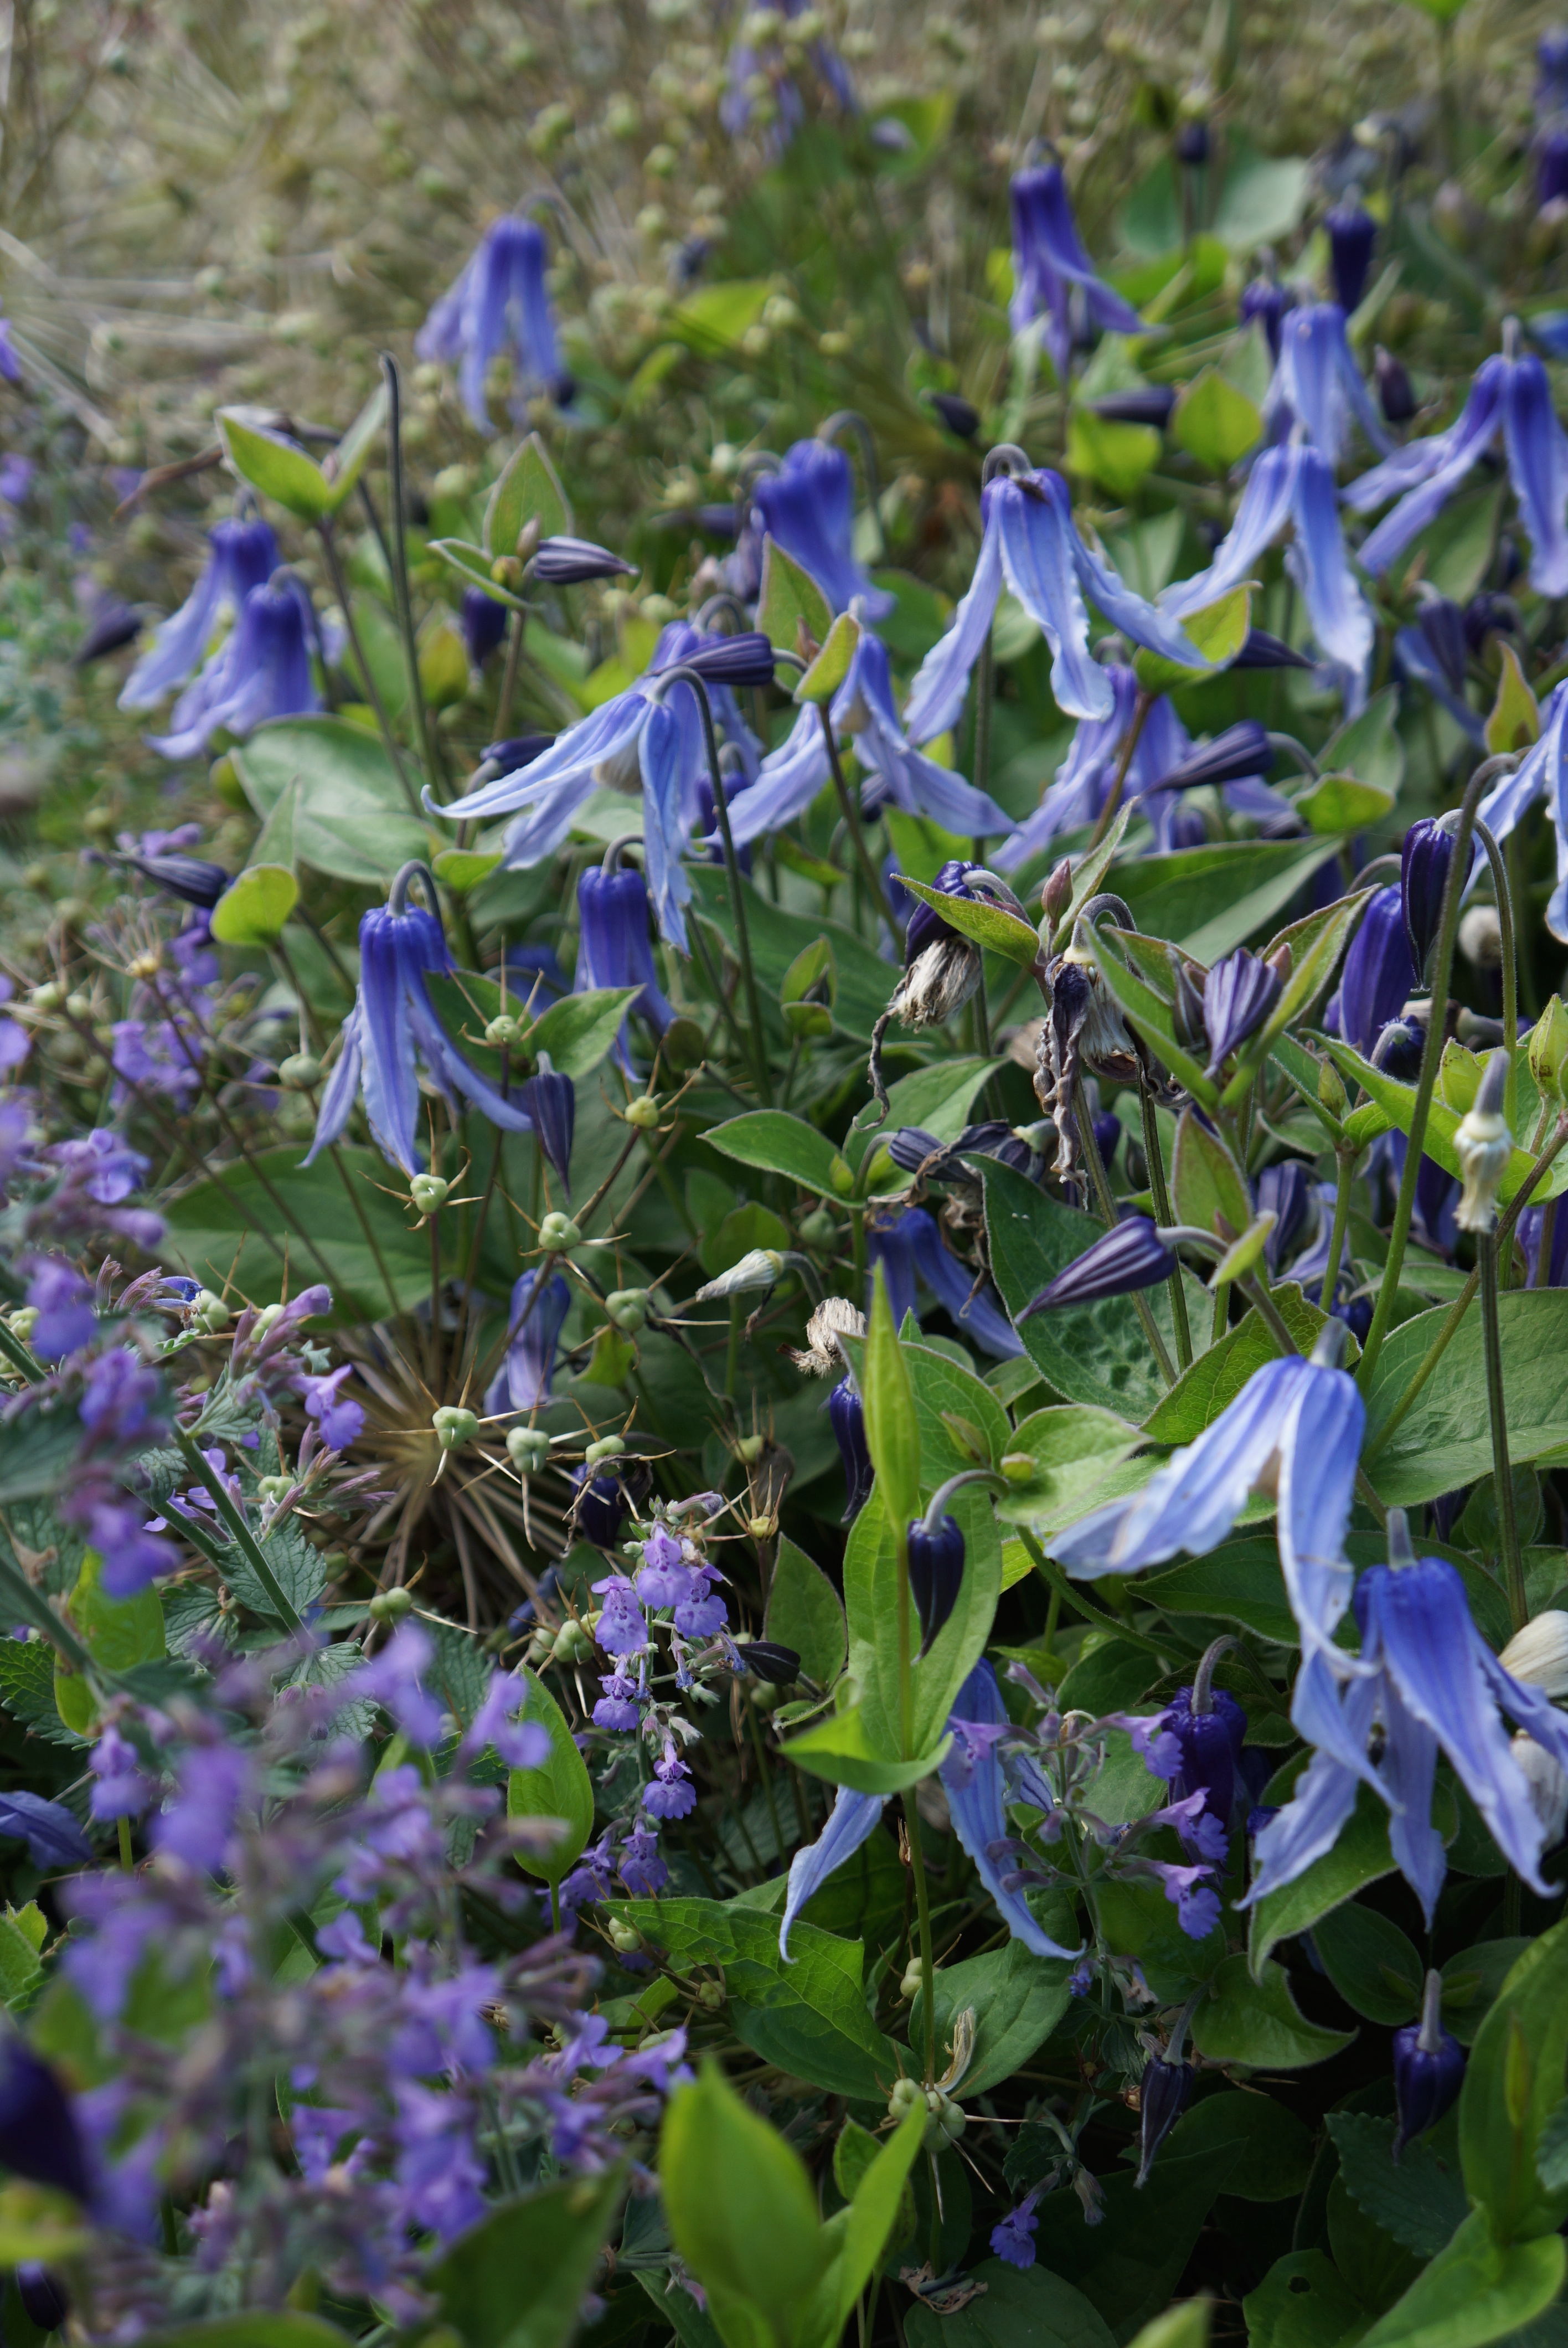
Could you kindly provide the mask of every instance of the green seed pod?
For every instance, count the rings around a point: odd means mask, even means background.
[[[565,1252],[580,1243],[581,1234],[577,1225],[569,1216],[559,1211],[551,1211],[542,1219],[538,1231],[538,1246],[549,1252]]]
[[[650,1094],[635,1097],[629,1102],[623,1114],[627,1122],[640,1130],[650,1131],[658,1126],[661,1114],[660,1105],[656,1097]]]
[[[430,1173],[419,1173],[411,1178],[409,1192],[411,1201],[423,1216],[435,1214],[443,1207],[449,1194],[451,1186],[444,1179]]]
[[[309,1091],[320,1082],[322,1072],[320,1061],[310,1053],[301,1052],[290,1056],[280,1063],[278,1073],[279,1083],[283,1089],[291,1091]]]
[[[643,1289],[627,1289],[610,1292],[605,1299],[605,1310],[610,1323],[623,1334],[630,1335],[637,1334],[645,1324],[648,1315],[648,1292]]]
[[[401,1586],[396,1586],[376,1594],[369,1602],[368,1612],[373,1619],[378,1622],[395,1622],[406,1616],[413,1610],[414,1601],[411,1591]]]
[[[466,1407],[447,1406],[437,1409],[433,1416],[432,1423],[443,1449],[455,1452],[474,1441],[478,1433],[479,1422],[477,1414]]]
[[[220,1297],[209,1289],[202,1289],[188,1309],[191,1318],[210,1334],[216,1334],[223,1329],[231,1318],[231,1310]]]
[[[547,1464],[549,1452],[549,1437],[542,1428],[518,1426],[509,1430],[506,1438],[506,1449],[514,1467],[521,1476],[537,1473]]]
[[[592,1468],[603,1461],[621,1457],[626,1447],[624,1439],[616,1434],[591,1442],[585,1449],[584,1457],[587,1464]]]

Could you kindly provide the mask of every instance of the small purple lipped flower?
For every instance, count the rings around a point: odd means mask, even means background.
[[[1413,970],[1419,983],[1440,928],[1444,890],[1454,854],[1454,839],[1440,819],[1422,818],[1409,827],[1402,845],[1400,888],[1402,917]]]
[[[1463,2046],[1441,2024],[1442,1976],[1434,1968],[1426,1974],[1420,2021],[1394,2030],[1392,2041],[1393,2071],[1399,2125],[1391,2150],[1396,2165],[1408,2143],[1437,2124],[1454,2104],[1462,2086],[1467,2059]]]
[[[486,396],[486,376],[492,359],[505,350],[511,355],[519,393],[543,388],[559,406],[568,403],[575,387],[562,363],[545,276],[548,251],[541,230],[530,220],[509,216],[493,221],[451,289],[436,303],[416,337],[415,351],[423,361],[458,365],[460,394],[472,423],[482,434],[492,432]]]
[[[1162,1241],[1151,1219],[1134,1215],[1125,1219],[1071,1262],[1015,1316],[1020,1323],[1040,1312],[1091,1303],[1106,1297],[1129,1293],[1153,1286],[1168,1278],[1176,1268],[1177,1257]]]
[[[1378,224],[1356,195],[1327,212],[1324,219],[1330,247],[1330,275],[1338,305],[1348,314],[1357,310],[1365,292]]]
[[[1140,2082],[1140,2161],[1134,2185],[1140,2188],[1145,2184],[1159,2149],[1190,2102],[1196,2076],[1190,2064],[1158,2057],[1147,2064]]]
[[[1036,2207],[1040,2195],[1038,2191],[1030,2194],[993,2229],[990,2237],[990,2246],[993,2255],[1022,2271],[1034,2267],[1037,2252],[1033,2237],[1038,2228]]]
[[[907,1532],[908,1581],[923,1632],[919,1656],[923,1660],[953,1612],[961,1588],[966,1550],[963,1531],[955,1518],[944,1514],[934,1526],[929,1518],[910,1523]]]
[[[1284,982],[1277,969],[1240,947],[1214,964],[1205,977],[1203,994],[1204,1025],[1211,1052],[1205,1074],[1215,1078],[1229,1055],[1265,1023],[1279,998]]]

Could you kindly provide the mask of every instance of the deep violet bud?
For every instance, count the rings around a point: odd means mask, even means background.
[[[1463,613],[1450,600],[1433,592],[1424,597],[1417,620],[1420,632],[1450,691],[1461,695],[1466,679],[1469,650]]]
[[[825,1406],[839,1449],[849,1492],[845,1521],[853,1521],[869,1496],[875,1477],[865,1430],[863,1400],[847,1376],[832,1388]]]
[[[921,1658],[927,1653],[954,1609],[962,1584],[966,1541],[957,1519],[946,1514],[936,1528],[929,1528],[924,1519],[917,1519],[908,1526],[907,1545],[909,1590],[914,1598],[922,1630]]]
[[[570,1078],[555,1071],[548,1054],[540,1054],[537,1074],[521,1087],[524,1105],[533,1122],[540,1150],[559,1179],[566,1194],[569,1199],[569,1169],[575,1122],[575,1087]]]
[[[748,631],[733,636],[713,638],[682,658],[682,665],[694,669],[706,682],[735,687],[761,687],[774,681],[774,650],[768,637],[760,631]]]
[[[1259,278],[1252,281],[1243,289],[1238,312],[1244,327],[1255,319],[1261,321],[1272,356],[1276,363],[1280,355],[1283,319],[1291,304],[1286,289],[1269,278]]]
[[[1204,1025],[1211,1051],[1206,1074],[1215,1077],[1227,1056],[1266,1022],[1283,989],[1279,972],[1242,947],[1216,962],[1205,978],[1203,994]]]
[[[517,737],[509,737],[486,746],[482,753],[482,766],[493,767],[497,775],[510,773],[529,764],[551,747],[556,737],[547,734],[531,734]]]
[[[532,556],[529,567],[533,577],[543,583],[557,585],[577,584],[605,577],[633,574],[634,566],[594,542],[569,536],[556,536],[542,540]]]
[[[1378,402],[1386,421],[1395,427],[1408,422],[1416,415],[1418,404],[1408,371],[1402,362],[1380,345],[1376,348],[1374,366]]]
[[[1106,395],[1087,404],[1091,412],[1103,420],[1147,426],[1163,432],[1168,423],[1175,403],[1176,394],[1173,386],[1150,386]]]
[[[508,608],[476,586],[464,592],[461,616],[462,632],[470,664],[474,669],[481,669],[489,656],[497,649],[507,632]]]
[[[1042,1311],[1088,1303],[1149,1287],[1169,1277],[1176,1265],[1176,1256],[1161,1242],[1155,1225],[1148,1217],[1133,1216],[1124,1220],[1071,1262],[1026,1305],[1017,1317],[1020,1323]]]
[[[1422,1022],[1400,1018],[1389,1021],[1377,1039],[1369,1056],[1373,1064],[1399,1082],[1414,1084],[1418,1079],[1427,1029]]]
[[[1399,1016],[1416,977],[1405,932],[1401,889],[1390,885],[1376,891],[1368,901],[1345,962],[1338,995],[1338,1024],[1340,1037],[1363,1053],[1369,1053],[1389,1023]]]
[[[1309,669],[1315,665],[1312,660],[1280,639],[1255,627],[1250,629],[1248,634],[1232,664],[1234,669],[1289,667]]]
[[[1140,2164],[1134,2184],[1140,2188],[1145,2183],[1160,2147],[1189,2104],[1196,2078],[1191,2065],[1154,2059],[1145,2066],[1140,2085]]]
[[[1258,1210],[1274,1212],[1276,1220],[1266,1241],[1266,1253],[1271,1274],[1289,1258],[1301,1233],[1311,1200],[1312,1186],[1308,1171],[1298,1159],[1280,1161],[1263,1169],[1255,1179]]]
[[[1201,119],[1185,121],[1178,130],[1175,146],[1178,160],[1188,168],[1200,168],[1208,162],[1210,155],[1210,134],[1207,123]]]
[[[1490,635],[1495,633],[1520,634],[1520,619],[1517,606],[1509,595],[1482,591],[1464,607],[1463,621],[1467,644],[1475,654],[1482,651]]]
[[[210,911],[231,885],[231,875],[217,864],[177,852],[155,856],[122,854],[116,860],[143,876],[160,890]]]
[[[916,901],[905,932],[905,968],[908,971],[925,950],[940,938],[958,936],[939,913],[922,900]],[[966,896],[970,893],[967,884],[968,874],[985,869],[973,861],[954,859],[943,864],[929,885],[942,894]]]
[[[1536,198],[1539,208],[1568,195],[1568,129],[1559,127],[1545,131],[1536,148]]]
[[[938,392],[927,392],[926,398],[948,431],[963,440],[972,439],[978,433],[981,420],[979,411],[967,400],[957,395]]]
[[[0,2052],[0,2164],[30,2182],[60,2189],[83,2201],[88,2198],[89,2185],[86,2158],[73,2107],[56,2074],[14,2030],[7,2030]]]
[[[70,2312],[70,2296],[63,2280],[37,2260],[19,2262],[15,2276],[18,2296],[26,2313],[41,2333],[48,2334],[61,2330]]]
[[[611,1549],[619,1539],[626,1510],[626,1500],[618,1478],[609,1475],[596,1475],[585,1467],[571,1471],[570,1480],[579,1488],[573,1511],[576,1527],[581,1536],[600,1548]]]
[[[1182,790],[1204,785],[1219,786],[1266,773],[1274,761],[1266,729],[1259,721],[1244,719],[1197,747],[1163,776],[1154,788],[1161,790]]]
[[[1413,967],[1421,975],[1440,929],[1443,892],[1454,853],[1454,839],[1439,819],[1423,817],[1408,828],[1402,848],[1400,890],[1404,928]]]
[[[1427,1973],[1420,2022],[1395,2029],[1392,2039],[1392,2060],[1399,2127],[1391,2150],[1396,2164],[1407,2144],[1440,2121],[1457,2099],[1465,2076],[1466,2054],[1459,2041],[1442,2026],[1440,2016],[1442,1981],[1440,1973],[1432,1969]]]
[[[1325,219],[1330,247],[1330,273],[1337,301],[1348,315],[1358,306],[1366,288],[1377,232],[1377,221],[1355,196],[1350,201],[1329,211]]]
[[[745,1670],[761,1680],[784,1688],[792,1685],[799,1679],[802,1661],[799,1653],[780,1643],[758,1639],[738,1647],[736,1651]]]

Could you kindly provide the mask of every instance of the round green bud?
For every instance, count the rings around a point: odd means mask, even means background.
[[[721,2010],[725,2001],[725,1990],[723,1982],[704,1981],[699,1984],[695,1993],[695,2002],[702,2010],[708,2013],[716,2013]]]
[[[456,1451],[475,1440],[478,1433],[479,1421],[476,1413],[465,1406],[441,1406],[434,1413],[432,1423],[443,1449]]]
[[[581,1622],[569,1618],[561,1627],[555,1638],[553,1654],[555,1660],[569,1664],[585,1660],[592,1651],[592,1636]]]
[[[925,2102],[925,2093],[918,2082],[913,2078],[900,2077],[894,2084],[888,2097],[887,2108],[889,2118],[901,2123],[907,2114]]]
[[[23,875],[24,885],[35,892],[46,895],[50,892],[51,885],[50,867],[43,861],[34,861],[27,865]]]
[[[41,1011],[52,1011],[57,1009],[65,999],[65,990],[56,981],[46,981],[36,987],[31,991],[30,1001],[33,1007]]]
[[[6,1316],[7,1324],[15,1334],[25,1343],[29,1340],[39,1317],[39,1308],[24,1305],[13,1309]]]
[[[627,1122],[638,1129],[648,1132],[658,1126],[661,1114],[660,1105],[655,1096],[644,1095],[631,1098],[623,1113]]]
[[[587,1446],[584,1455],[585,1462],[592,1468],[604,1461],[619,1457],[624,1453],[626,1447],[623,1437],[618,1435],[612,1435],[598,1439]]]
[[[484,1039],[487,1045],[495,1049],[514,1049],[522,1042],[528,1031],[528,1024],[512,1014],[503,1014],[488,1022],[484,1029]]]
[[[65,1005],[67,1015],[78,1021],[85,1021],[91,1015],[92,1004],[90,996],[81,991],[75,991],[67,996]]]
[[[538,1472],[547,1463],[549,1453],[549,1437],[541,1427],[516,1426],[509,1430],[506,1437],[506,1449],[514,1468],[523,1476]]]
[[[912,2002],[922,1987],[923,1982],[922,1965],[918,1956],[911,1959],[900,1982],[899,1993],[900,1998],[907,2002]]]
[[[222,1330],[231,1318],[231,1310],[220,1296],[209,1289],[202,1289],[188,1308],[190,1317],[211,1334]]]
[[[581,1234],[577,1225],[569,1216],[559,1211],[551,1211],[543,1218],[538,1230],[538,1242],[541,1248],[551,1252],[564,1252],[580,1243]]]
[[[556,1633],[548,1627],[542,1625],[533,1635],[528,1650],[528,1662],[536,1671],[550,1660],[556,1644]]]
[[[260,1498],[270,1500],[281,1500],[293,1488],[294,1479],[288,1475],[270,1475],[259,1478],[257,1488]]]
[[[610,1937],[613,1946],[623,1953],[634,1952],[641,1948],[641,1935],[632,1925],[620,1921],[614,1921],[610,1927]]]
[[[736,1455],[742,1463],[748,1466],[755,1465],[761,1458],[766,1447],[766,1438],[759,1435],[742,1437],[736,1446]]]
[[[320,1061],[310,1053],[301,1052],[286,1056],[279,1065],[278,1078],[281,1086],[287,1091],[306,1091],[313,1088],[320,1080],[322,1072]]]
[[[435,1214],[446,1202],[451,1187],[443,1178],[428,1173],[419,1173],[411,1178],[409,1193],[411,1201],[423,1216]]]
[[[648,1314],[648,1292],[643,1289],[627,1289],[610,1292],[605,1299],[605,1310],[610,1323],[623,1334],[635,1335],[645,1324]]]
[[[803,1219],[798,1228],[800,1238],[808,1248],[825,1253],[835,1246],[838,1234],[838,1226],[831,1211],[826,1207],[819,1207]]]
[[[411,1591],[401,1586],[395,1586],[374,1595],[369,1602],[368,1612],[373,1619],[378,1622],[395,1622],[406,1616],[412,1610],[415,1602]]]

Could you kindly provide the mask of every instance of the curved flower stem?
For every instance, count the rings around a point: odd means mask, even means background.
[[[1101,1215],[1107,1230],[1114,1230],[1119,1219],[1087,1109],[1081,1077],[1073,1086],[1073,1116],[1079,1130],[1079,1141]],[[1132,1292],[1132,1300],[1166,1387],[1175,1385],[1177,1374],[1143,1292]]]
[[[495,721],[497,740],[507,739],[524,654],[524,636],[528,617],[522,609],[513,609],[510,613],[507,656],[497,702]]]
[[[302,1627],[302,1619],[282,1589],[273,1570],[231,1497],[220,1475],[210,1467],[194,1437],[177,1426],[174,1438],[191,1472],[205,1486],[227,1530],[270,1600],[276,1615],[291,1632],[298,1632]]]
[[[1480,803],[1487,785],[1501,772],[1511,771],[1517,761],[1512,755],[1484,761],[1467,784],[1454,835],[1454,850],[1445,880],[1428,1021],[1401,1179],[1378,1300],[1357,1377],[1364,1391],[1370,1384],[1392,1317],[1413,1210],[1430,1109],[1444,1045],[1444,1030],[1461,896],[1468,878],[1469,851]]]
[[[924,2083],[928,2085],[935,2083],[937,2034],[934,2002],[934,1962],[928,1891],[924,1863],[917,1794],[915,1787],[905,1788],[901,1797],[915,1888],[921,1963],[924,2034]]]
[[[394,549],[393,581],[409,681],[409,694],[426,780],[434,790],[440,779],[420,673],[407,565],[404,472],[401,436],[401,387],[397,364],[390,353],[382,352],[380,362],[388,395],[387,441]]]
[[[1173,1222],[1172,1207],[1166,1179],[1157,1118],[1141,1063],[1138,1082],[1144,1149],[1157,1223],[1162,1229]],[[1194,1354],[1182,1271],[1179,1262],[1173,1272],[1168,1283],[1179,1365],[1183,1372],[1191,1366]]]
[[[772,1105],[771,1076],[759,995],[751,951],[743,880],[733,839],[711,704],[705,682],[698,672],[682,663],[661,674],[661,684],[667,691],[681,682],[694,693],[702,719],[716,818],[720,829],[750,1026],[751,1059],[762,1105]]]
[[[341,562],[331,520],[323,520],[316,526],[335,597],[341,611],[357,670],[384,742],[413,815],[423,822],[424,813],[417,791],[404,765],[403,755],[364,650],[353,613],[349,585]]]
[[[1127,775],[1143,730],[1156,696],[1140,687],[1136,694],[1133,710],[1122,747],[1117,767],[1109,792],[1084,852],[1091,853],[1101,844],[1118,813],[1123,793]]]
[[[1514,1509],[1507,1433],[1498,1306],[1498,1234],[1495,1230],[1478,1234],[1477,1247],[1489,1414],[1492,1446],[1494,1498],[1499,1530],[1499,1549],[1514,1632],[1522,1630],[1529,1617]]]
[[[1511,888],[1505,860],[1491,829],[1477,816],[1475,830],[1486,853],[1492,878],[1499,918],[1503,1039],[1510,1059],[1504,1115],[1512,1126],[1516,1092],[1516,1072],[1512,1062],[1518,1042],[1518,998],[1515,928]]]

